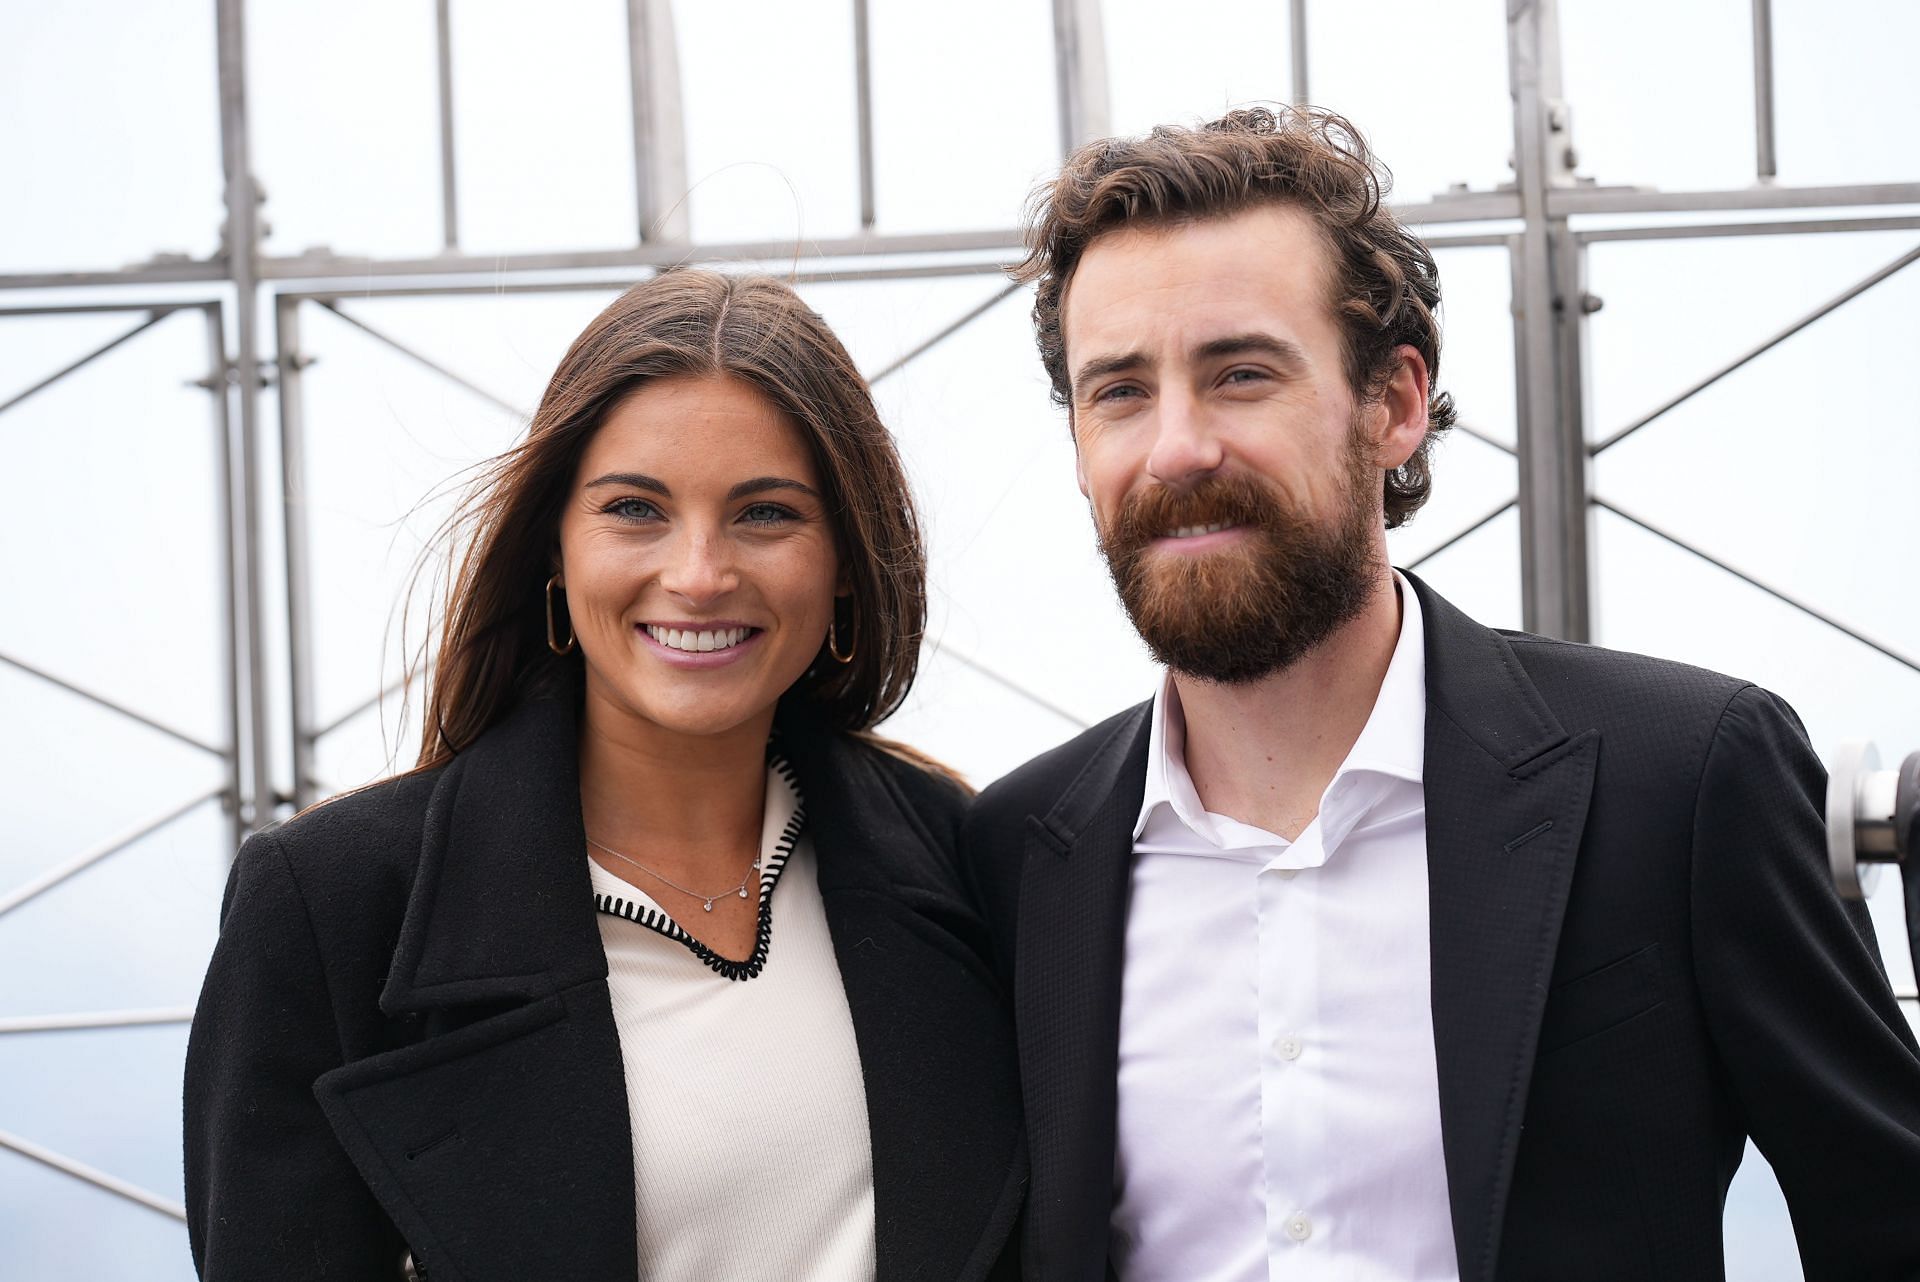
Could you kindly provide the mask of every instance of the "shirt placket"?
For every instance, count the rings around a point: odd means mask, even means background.
[[[1319,1025],[1318,924],[1312,905],[1322,854],[1320,824],[1314,823],[1264,867],[1257,881],[1259,953],[1259,1072],[1269,1281],[1315,1278],[1320,1272],[1327,1230],[1322,1183],[1314,1177],[1315,1161],[1324,1155],[1322,1082],[1316,1034]]]

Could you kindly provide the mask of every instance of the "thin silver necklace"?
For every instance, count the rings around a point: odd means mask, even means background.
[[[747,887],[754,874],[760,870],[761,864],[759,855],[744,873],[738,885],[710,896],[679,885],[658,872],[628,855],[613,849],[588,836],[586,839],[591,846],[632,866],[677,892],[703,902],[704,911],[711,913],[715,902],[719,899],[735,894],[742,899],[749,899]]]

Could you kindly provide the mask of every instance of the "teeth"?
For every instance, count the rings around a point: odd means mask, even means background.
[[[1201,526],[1185,526],[1175,529],[1169,537],[1184,539],[1222,531],[1230,527],[1228,522],[1216,522]]]
[[[707,652],[729,648],[741,644],[751,632],[749,628],[736,628],[712,630],[673,629],[646,625],[647,632],[656,641],[669,648],[689,652]]]

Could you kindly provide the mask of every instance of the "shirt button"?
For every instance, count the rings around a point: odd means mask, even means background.
[[[1283,1059],[1289,1061],[1298,1060],[1303,1050],[1303,1043],[1298,1038],[1289,1035],[1281,1037],[1276,1043],[1275,1049]]]
[[[1285,1227],[1289,1238],[1296,1242],[1306,1242],[1312,1234],[1312,1226],[1310,1220],[1303,1215],[1296,1214],[1287,1220]]]

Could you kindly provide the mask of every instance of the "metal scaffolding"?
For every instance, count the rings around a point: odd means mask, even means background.
[[[0,318],[115,311],[134,319],[127,331],[0,404],[4,412],[175,315],[199,314],[207,329],[212,430],[217,447],[225,593],[226,742],[206,743],[26,661],[0,653],[1,663],[138,721],[223,762],[224,782],[59,865],[0,899],[1,915],[217,797],[237,838],[316,796],[315,745],[392,690],[322,723],[315,705],[305,466],[302,315],[318,307],[489,402],[522,413],[344,308],[343,299],[619,289],[667,265],[702,262],[724,270],[768,268],[803,282],[990,275],[1021,254],[1017,229],[900,235],[877,231],[869,0],[852,0],[859,232],[842,239],[720,244],[691,241],[681,198],[688,185],[680,68],[669,0],[626,0],[635,200],[633,244],[599,250],[474,256],[461,252],[454,138],[452,0],[435,0],[435,42],[443,253],[427,258],[372,259],[317,251],[282,257],[263,252],[262,194],[252,172],[243,0],[215,0],[226,221],[219,252],[202,260],[165,259],[120,270],[0,274],[0,296],[54,291],[60,302],[0,307]],[[1463,425],[1460,430],[1516,457],[1517,492],[1425,553],[1424,561],[1518,507],[1525,627],[1549,635],[1588,640],[1594,595],[1589,525],[1596,510],[1614,514],[1918,673],[1920,661],[1592,492],[1590,461],[1822,317],[1920,261],[1920,244],[1632,423],[1589,433],[1588,319],[1602,304],[1586,287],[1587,247],[1600,242],[1920,230],[1920,213],[1830,217],[1822,210],[1920,206],[1920,182],[1798,187],[1777,184],[1770,0],[1752,0],[1755,184],[1741,189],[1678,191],[1600,185],[1577,175],[1569,108],[1562,93],[1556,0],[1507,0],[1507,39],[1514,181],[1395,207],[1435,247],[1502,247],[1510,260],[1518,422],[1514,446]],[[1059,143],[1063,151],[1109,128],[1100,0],[1052,0]],[[171,1008],[0,1020],[0,1034],[186,1021],[191,1012]],[[178,1205],[3,1132],[0,1145],[178,1219]],[[285,552],[286,650],[268,653],[265,522],[277,521]],[[1288,0],[1292,100],[1309,100],[1308,0]],[[870,378],[885,380],[1006,298],[1012,286],[943,325]],[[277,382],[278,483],[264,483],[261,389]],[[943,646],[961,665],[1071,722],[1075,714],[982,662]],[[134,286],[170,292],[160,302],[89,301]],[[1719,212],[1742,220],[1674,226],[1662,216]],[[291,748],[291,778],[274,777],[275,738]],[[1606,214],[1623,225],[1596,231],[1576,221]],[[276,694],[289,701],[290,724],[273,724]]]

